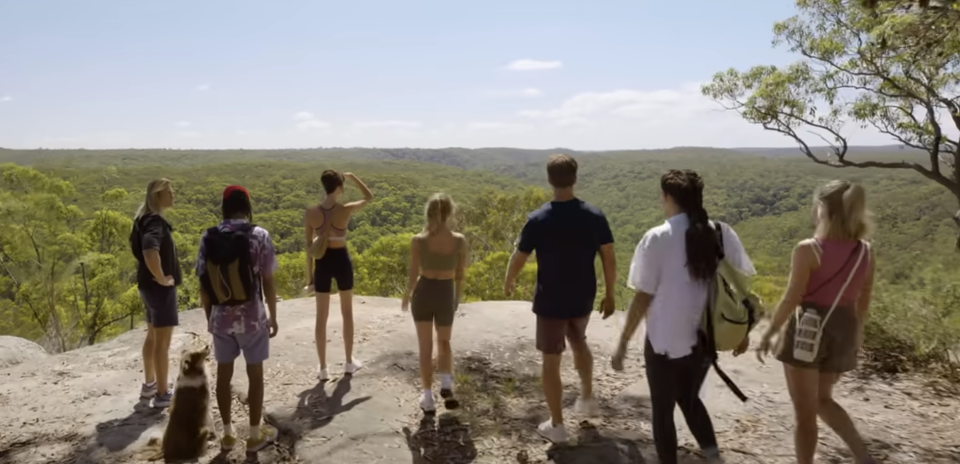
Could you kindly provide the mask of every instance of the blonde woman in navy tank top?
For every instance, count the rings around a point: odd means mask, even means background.
[[[420,406],[424,413],[433,414],[436,410],[435,399],[432,392],[433,374],[433,332],[436,331],[437,345],[437,364],[441,382],[440,394],[446,409],[455,409],[460,406],[453,393],[453,362],[450,342],[454,317],[462,297],[465,269],[468,259],[468,246],[464,235],[453,231],[451,226],[456,210],[453,200],[447,194],[437,193],[429,199],[425,208],[425,228],[411,240],[409,278],[402,302],[402,311],[411,311],[418,335],[420,372],[423,390]]]
[[[858,464],[875,464],[849,415],[832,397],[833,389],[842,374],[855,369],[874,281],[874,257],[867,240],[872,229],[865,203],[865,194],[862,186],[846,181],[835,180],[821,187],[815,196],[815,218],[817,226],[813,238],[801,241],[793,251],[790,280],[769,328],[762,339],[758,355],[762,362],[762,355],[771,350],[784,366],[785,375],[795,412],[795,451],[798,464],[813,464],[818,438],[818,417],[838,434],[849,447]]]

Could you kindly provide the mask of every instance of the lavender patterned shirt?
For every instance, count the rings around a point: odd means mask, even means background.
[[[253,333],[260,330],[267,330],[268,322],[260,286],[257,286],[255,298],[244,304],[233,306],[213,305],[210,319],[208,323],[208,331],[213,334],[234,334]],[[250,241],[251,265],[255,274],[259,276],[270,276],[277,270],[278,266],[275,254],[275,249],[268,231],[258,226],[251,231]],[[205,248],[201,239],[195,270],[197,275],[201,275],[205,269]],[[222,230],[231,230],[248,221],[242,220],[224,220],[218,227]]]

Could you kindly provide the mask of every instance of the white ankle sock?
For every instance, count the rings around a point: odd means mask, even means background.
[[[224,432],[224,436],[233,436],[234,434],[233,430],[232,423],[225,423],[224,425],[223,423]]]
[[[259,424],[257,425],[250,425],[249,430],[249,438],[251,439],[258,440],[260,437],[260,426]]]
[[[446,373],[440,374],[441,384],[441,389],[451,389],[453,385],[453,375]]]

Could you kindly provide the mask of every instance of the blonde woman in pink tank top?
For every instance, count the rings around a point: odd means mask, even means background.
[[[795,411],[795,451],[798,464],[813,464],[818,440],[818,416],[842,438],[853,453],[858,464],[875,464],[849,415],[832,397],[833,389],[842,374],[856,368],[858,352],[862,341],[863,327],[870,302],[874,277],[874,257],[867,240],[872,229],[862,186],[845,181],[835,180],[821,187],[815,196],[816,230],[813,238],[801,241],[794,249],[789,285],[780,302],[769,328],[763,336],[758,353],[760,360],[772,348],[777,359],[783,363],[786,380]]]

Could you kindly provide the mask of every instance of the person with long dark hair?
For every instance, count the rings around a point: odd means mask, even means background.
[[[149,182],[144,200],[136,212],[130,236],[131,250],[138,262],[137,275],[137,286],[146,311],[147,332],[142,349],[144,381],[141,387],[140,399],[148,401],[152,399],[154,408],[167,408],[172,400],[173,390],[170,386],[168,377],[169,365],[169,351],[174,328],[179,325],[178,297],[176,287],[182,283],[182,275],[172,234],[173,228],[164,217],[164,213],[174,206],[174,194],[171,181],[163,178]]]
[[[644,355],[653,413],[653,433],[660,464],[677,464],[677,438],[674,416],[675,406],[680,406],[687,424],[703,452],[711,462],[722,462],[712,421],[699,393],[713,359],[700,323],[708,305],[708,296],[722,253],[729,263],[750,276],[756,272],[736,233],[727,225],[721,223],[722,245],[703,205],[703,181],[695,171],[670,170],[660,178],[661,198],[667,221],[647,231],[637,246],[630,267],[628,284],[636,292],[632,300],[624,329],[612,361],[614,370],[622,370],[628,344],[642,319],[646,318],[647,326]],[[746,337],[733,354],[742,354],[748,347],[749,341]]]
[[[374,198],[369,188],[354,174],[329,169],[322,172],[320,179],[326,195],[319,205],[308,208],[305,213],[305,233],[307,250],[320,235],[326,237],[327,244],[325,252],[319,260],[308,252],[306,266],[308,285],[315,292],[316,306],[315,340],[319,364],[317,376],[322,383],[330,378],[326,360],[327,324],[332,286],[335,280],[340,301],[342,320],[342,334],[345,352],[344,374],[351,375],[362,368],[362,362],[353,357],[354,332],[353,303],[354,270],[346,242],[347,228],[351,217]],[[350,180],[363,193],[363,199],[343,204],[339,201],[344,192],[345,180]]]
[[[866,447],[853,421],[843,407],[833,399],[832,392],[841,375],[856,368],[858,350],[862,344],[864,327],[872,295],[875,268],[873,253],[867,241],[873,229],[862,186],[847,181],[835,180],[824,185],[815,193],[814,212],[816,226],[813,238],[800,241],[793,250],[789,283],[768,329],[763,336],[758,352],[759,358],[773,347],[777,359],[782,363],[795,414],[795,451],[798,464],[813,464],[818,440],[818,416],[847,444],[858,464],[875,464]],[[773,346],[773,338],[778,335],[780,342]]]

